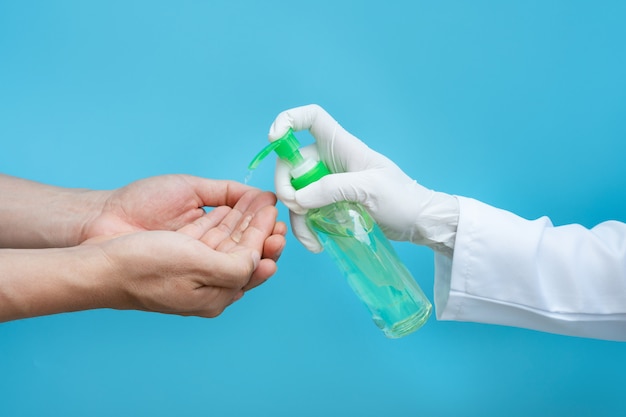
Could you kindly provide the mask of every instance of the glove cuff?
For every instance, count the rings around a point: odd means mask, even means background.
[[[455,196],[440,192],[432,192],[430,200],[424,205],[417,218],[415,227],[410,240],[414,244],[425,245],[440,253],[451,256],[453,251],[454,247],[460,212],[459,203]]]

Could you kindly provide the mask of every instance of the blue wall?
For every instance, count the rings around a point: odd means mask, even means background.
[[[619,1],[418,1],[390,2],[358,1],[110,1],[0,1],[0,172],[67,187],[115,188],[146,176],[178,172],[244,181],[247,163],[266,142],[267,129],[278,112],[299,105],[318,102],[350,130],[426,186],[445,192],[473,197],[532,219],[547,214],[557,224],[577,222],[589,227],[608,218],[626,221],[626,3]],[[290,236],[276,276],[214,320],[105,310],[59,315],[0,324],[0,416],[344,416],[623,416],[626,380],[626,344],[575,338],[480,324],[430,321],[422,330],[401,340],[385,340],[326,256],[309,254]],[[404,243],[395,247],[432,300],[432,252]],[[251,185],[273,189],[273,163],[266,163],[253,174]],[[280,217],[287,221],[287,210],[280,204]]]

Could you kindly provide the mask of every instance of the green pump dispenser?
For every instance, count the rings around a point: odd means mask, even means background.
[[[325,250],[329,253],[347,280],[352,289],[368,308],[376,325],[390,338],[402,337],[420,328],[428,319],[432,311],[432,306],[408,270],[399,259],[395,251],[376,223],[365,209],[358,202],[342,201],[321,208],[309,210],[305,216],[307,226],[315,232]],[[253,159],[248,168],[252,170],[273,151],[291,167],[291,183],[295,189],[300,189],[331,173],[323,162],[304,158],[299,150],[300,144],[290,128],[285,135],[268,145]]]
[[[249,165],[248,169],[252,170],[256,168],[264,158],[268,156],[274,150],[280,158],[288,163],[292,169],[302,171],[302,174],[295,177],[291,180],[292,185],[296,190],[301,189],[324,176],[331,173],[326,166],[321,160],[314,164],[309,161],[305,160],[299,150],[300,144],[294,134],[292,129],[290,128],[285,135],[267,146],[257,155]]]

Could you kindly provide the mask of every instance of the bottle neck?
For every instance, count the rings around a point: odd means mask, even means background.
[[[330,172],[326,166],[322,161],[315,161],[311,159],[306,159],[304,163],[292,169],[291,172],[292,177],[291,184],[297,190],[303,188],[325,176],[330,174]]]

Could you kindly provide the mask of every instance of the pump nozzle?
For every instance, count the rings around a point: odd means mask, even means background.
[[[251,162],[248,167],[249,171],[255,169],[260,163],[264,159],[274,150],[281,159],[290,165],[292,177],[291,183],[296,190],[304,187],[326,175],[331,173],[322,161],[315,161],[311,159],[305,159],[299,151],[300,144],[294,134],[291,127],[283,136],[268,145],[259,152]]]

